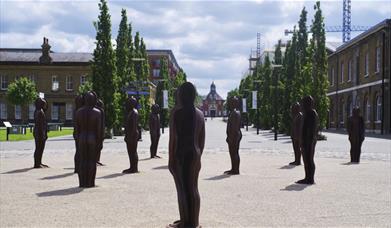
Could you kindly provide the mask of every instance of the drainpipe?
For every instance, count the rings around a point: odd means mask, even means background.
[[[340,122],[339,117],[339,98],[338,94],[339,84],[339,72],[340,74],[339,67],[340,63],[339,62],[339,56],[337,52],[336,56],[337,60],[336,59],[337,64],[336,65],[336,76],[335,80],[336,84],[336,118],[336,129],[339,129]]]
[[[381,57],[382,63],[382,87],[381,85],[382,93],[382,107],[381,124],[381,133],[383,136],[384,132],[384,120],[385,102],[384,104],[385,96],[384,98],[385,94],[384,92],[385,88],[384,81],[385,83],[385,38],[386,30],[383,30],[382,35],[382,59]]]

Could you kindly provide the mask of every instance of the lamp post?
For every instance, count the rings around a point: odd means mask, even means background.
[[[274,140],[277,141],[278,131],[278,112],[277,108],[278,104],[277,102],[278,94],[278,74],[276,74],[275,77],[274,81],[275,81],[274,89],[275,91],[274,96],[274,117]],[[274,69],[283,67],[281,66],[283,65],[273,65],[272,63],[272,75],[274,75]]]
[[[246,90],[243,90],[245,95],[245,98],[243,98],[243,110],[246,110],[245,112],[246,114],[246,131],[248,131],[249,114],[249,112],[247,112],[247,101],[247,100],[249,96],[248,95],[249,90],[248,89],[244,89]],[[245,109],[244,108],[245,106]]]
[[[259,80],[255,80],[252,82],[256,84],[256,91],[252,91],[252,95],[253,95],[252,99],[253,103],[253,107],[251,108],[256,109],[256,119],[257,131],[257,135],[259,135],[259,108],[257,107],[258,99],[257,93],[259,90],[259,84],[262,82]]]

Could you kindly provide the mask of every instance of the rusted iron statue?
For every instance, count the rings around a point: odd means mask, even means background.
[[[361,147],[363,142],[365,138],[365,127],[363,118],[360,114],[360,109],[357,107],[353,109],[353,114],[352,116],[348,118],[347,130],[349,135],[349,139],[351,146],[350,152],[351,160],[352,163],[360,163]]]
[[[75,151],[74,162],[75,170],[74,168],[74,173],[78,173],[79,165],[79,156],[78,143],[77,136],[75,128],[76,128],[76,122],[75,117],[76,119],[76,113],[80,108],[84,106],[84,99],[83,95],[77,95],[75,99],[75,105],[74,118],[73,116],[74,122],[74,126],[73,137],[75,141]]]
[[[157,150],[160,137],[160,120],[159,109],[159,105],[155,104],[151,106],[151,113],[149,117],[149,127],[151,142],[150,150],[150,154],[151,158],[159,158],[161,157],[157,156]]]
[[[75,128],[77,141],[78,145],[77,144],[79,155],[79,167],[78,171],[79,181],[79,186],[88,188],[89,187],[94,187],[95,185],[96,167],[97,149],[101,142],[102,132],[102,114],[100,110],[96,108],[97,98],[95,94],[91,92],[87,92],[84,96],[85,103],[83,107],[79,109],[76,113],[76,123]]]
[[[302,135],[301,135],[303,120],[303,115],[301,111],[300,110],[300,104],[297,102],[292,105],[291,110],[292,121],[291,130],[291,136],[293,147],[295,159],[295,161],[290,163],[288,164],[297,166],[301,164],[301,139]]]
[[[34,163],[34,168],[47,168],[48,166],[44,164],[42,164],[42,158],[45,145],[47,138],[47,123],[45,113],[46,108],[47,110],[47,104],[45,100],[41,98],[37,98],[35,101],[34,124],[35,122],[33,134],[35,141]]]
[[[314,184],[315,165],[314,160],[314,156],[315,148],[317,140],[318,132],[318,115],[314,107],[314,102],[312,96],[307,96],[302,99],[302,105],[304,113],[303,117],[302,138],[302,142],[301,146],[304,165],[305,171],[305,178],[296,182],[300,184]]]
[[[239,170],[240,160],[239,151],[239,147],[242,136],[242,134],[240,128],[241,117],[240,116],[240,112],[238,109],[239,101],[237,97],[233,97],[228,100],[228,107],[230,111],[230,113],[228,119],[226,132],[227,136],[226,141],[228,144],[230,157],[231,159],[231,170],[226,171],[223,173],[231,175],[236,175],[240,173]]]
[[[138,121],[139,115],[137,109],[136,110],[137,105],[137,101],[134,97],[130,97],[127,102],[126,106],[127,112],[128,113],[126,118],[125,125],[125,137],[124,139],[127,145],[127,150],[129,157],[130,164],[130,168],[122,171],[124,172],[122,173],[138,173],[138,160],[137,147],[139,138]]]
[[[105,130],[105,119],[104,104],[102,100],[98,98],[96,108],[100,110],[102,114],[102,121],[101,119],[102,127],[102,134],[101,139],[102,139],[98,147],[97,156],[97,165],[103,166],[104,165],[100,162],[101,152],[102,148],[103,150],[103,145]]]
[[[195,107],[194,103],[196,95],[196,89],[191,83],[187,82],[182,84],[177,95],[177,105],[173,110],[170,117],[169,150],[169,169],[174,179],[177,191],[180,219],[166,227],[199,227],[200,196],[198,190],[198,177],[201,166],[201,156],[204,148],[205,138],[205,126],[203,113]]]

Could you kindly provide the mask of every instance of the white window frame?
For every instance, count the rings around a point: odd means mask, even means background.
[[[364,61],[364,77],[368,77],[369,75],[369,57],[368,50],[365,54]]]
[[[348,62],[348,77],[347,82],[350,82],[352,79],[352,64],[353,66],[351,58]]]
[[[381,96],[377,96],[376,99],[376,122],[379,123],[381,122],[382,116],[382,101]]]
[[[58,76],[56,75],[52,75],[52,83],[51,90],[54,91],[59,91],[60,85],[59,87],[59,83]]]
[[[375,73],[379,73],[380,72],[381,64],[381,50],[379,46],[377,48],[376,46],[376,51],[375,56],[376,60]]]
[[[66,103],[66,107],[65,110],[66,108],[65,112],[66,116],[66,120],[73,120],[73,104],[69,103]]]
[[[22,113],[21,106],[22,105],[15,105],[14,108],[14,112],[15,120],[21,120]]]
[[[0,78],[0,90],[7,90],[8,86],[8,77],[5,75],[1,75]]]
[[[54,120],[59,120],[59,106],[54,104],[52,104],[51,113],[51,119]]]
[[[344,64],[345,63],[341,62],[341,81],[339,82],[343,83],[344,81]]]
[[[160,77],[160,69],[153,69],[153,77]]]
[[[67,76],[66,77],[66,91],[73,91],[73,77],[69,75]]]
[[[0,119],[6,120],[8,117],[8,115],[7,104],[2,102],[1,104],[0,102]]]
[[[34,120],[35,105],[33,104],[29,104],[28,109],[28,119],[30,120]]]
[[[81,75],[80,78],[80,85],[84,85],[87,81],[87,75]]]

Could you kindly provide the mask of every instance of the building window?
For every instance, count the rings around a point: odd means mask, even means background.
[[[381,60],[381,51],[380,47],[377,47],[376,49],[375,60],[376,58],[375,64],[376,62],[375,70],[376,68],[376,73],[380,72],[380,66],[381,68],[380,64],[381,64],[380,58]]]
[[[19,105],[15,105],[15,118],[16,120],[20,120],[21,118],[21,106]]]
[[[366,122],[369,122],[370,121],[370,117],[371,107],[369,101],[368,103],[368,98],[366,98],[364,104],[365,108],[364,106],[365,110],[365,118]]]
[[[31,82],[36,83],[36,79],[35,75],[29,75],[29,77],[28,77]]]
[[[356,107],[360,108],[361,106],[360,96],[358,94],[356,97],[355,103],[355,107]]]
[[[86,75],[82,75],[81,77],[80,75],[80,84],[83,85],[87,82],[87,76]]]
[[[73,80],[72,76],[66,76],[66,90],[68,91],[72,91],[73,89]]]
[[[348,77],[347,81],[350,82],[352,78],[352,60],[349,60],[348,63]]]
[[[352,102],[351,98],[348,99],[347,107],[347,111],[346,114],[347,112],[347,117],[352,116],[353,103]]]
[[[52,104],[51,115],[51,119],[54,120],[58,120],[59,118],[59,106],[54,104]]]
[[[66,103],[66,120],[72,120],[73,118],[73,105],[70,103]]]
[[[160,67],[160,59],[157,59],[153,61],[153,66],[156,67]]]
[[[345,106],[343,101],[342,99],[340,104],[341,104],[339,111],[339,120],[342,125],[344,123],[344,119],[345,113],[344,115],[345,111]]]
[[[366,78],[369,74],[369,68],[368,70],[369,66],[369,57],[368,52],[366,52],[364,60],[364,75]]]
[[[344,64],[342,61],[341,66],[341,83],[345,82],[344,81]]]
[[[160,69],[153,69],[153,77],[160,77]]]
[[[375,114],[376,118],[376,121],[379,122],[382,120],[382,103],[381,96],[377,96],[376,99],[376,104],[375,102],[376,108],[376,116]]]
[[[3,120],[7,119],[7,105],[4,103],[0,103],[0,119],[4,119]]]
[[[52,78],[52,91],[58,91],[59,89],[59,83],[58,79],[56,75],[53,75]]]
[[[4,75],[1,75],[0,78],[0,89],[3,90],[7,90],[8,86],[8,77]]]
[[[34,118],[34,114],[35,108],[34,104],[29,104],[28,109],[28,111],[29,115],[28,113],[29,120],[33,120]]]

